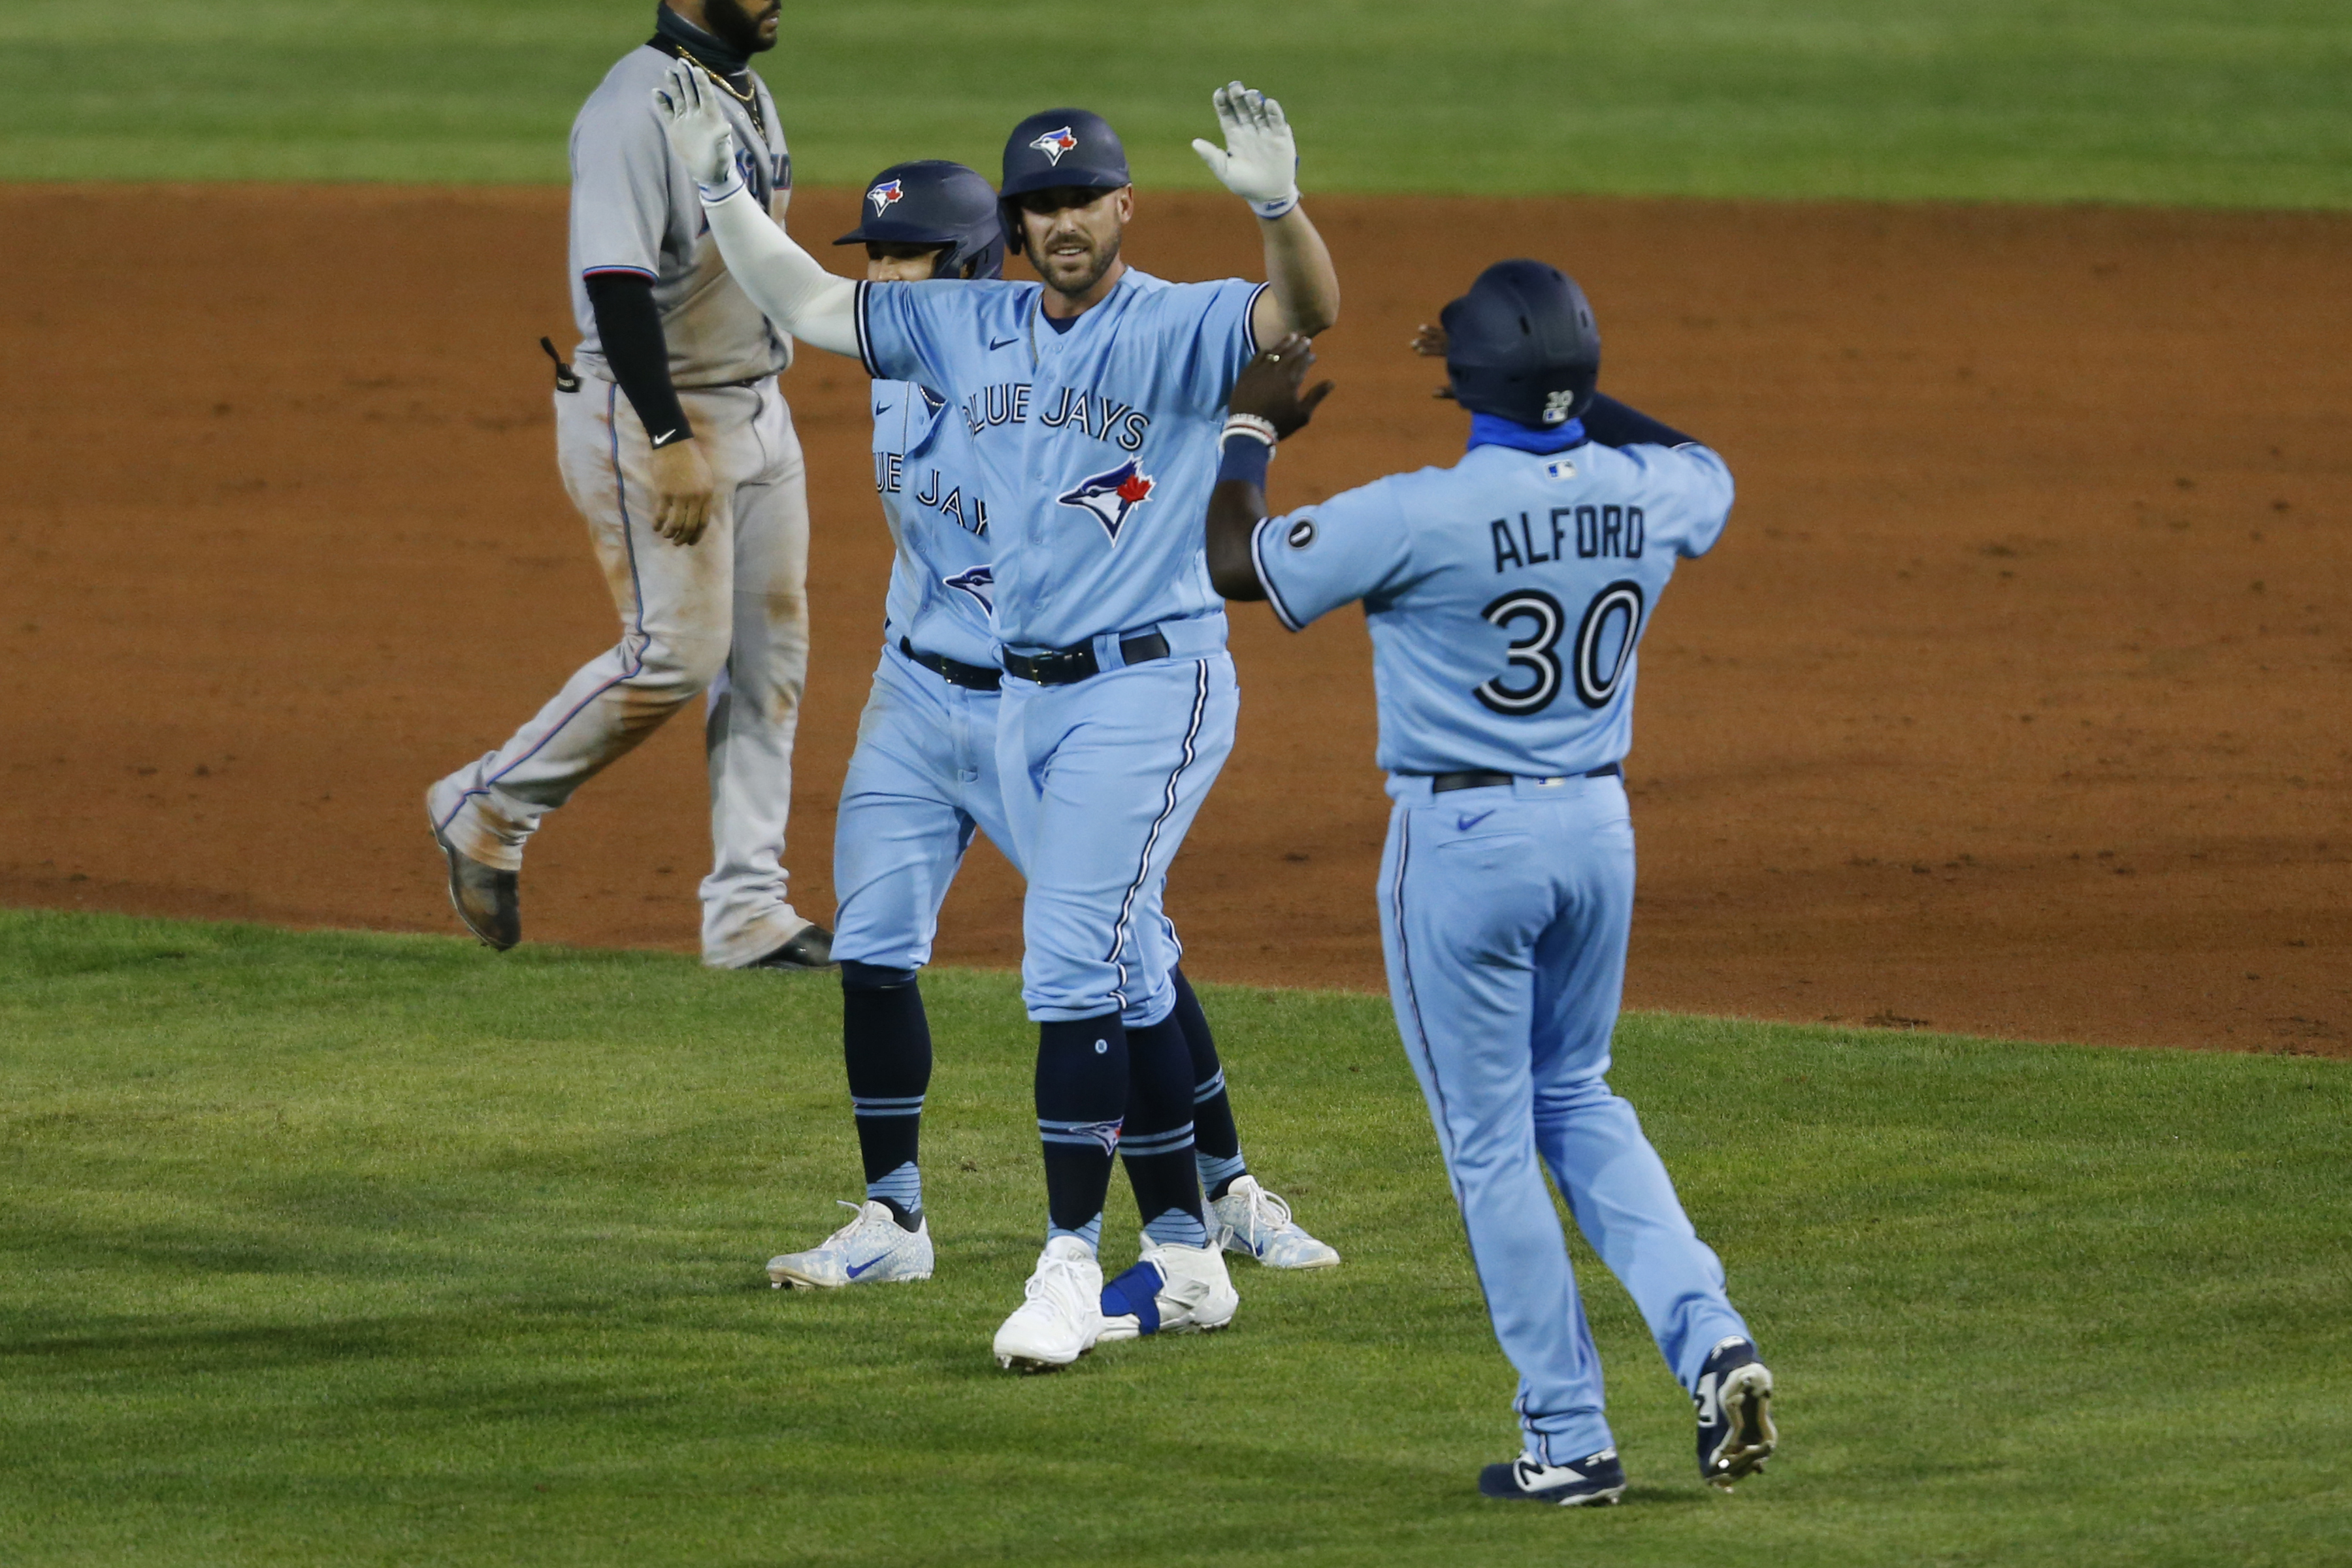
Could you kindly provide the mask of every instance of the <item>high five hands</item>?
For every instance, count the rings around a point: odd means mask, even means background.
[[[1301,394],[1301,384],[1316,360],[1310,339],[1294,331],[1255,357],[1238,375],[1227,405],[1231,413],[1265,418],[1274,426],[1278,437],[1286,439],[1308,424],[1316,408],[1334,389],[1335,384],[1328,379]]]

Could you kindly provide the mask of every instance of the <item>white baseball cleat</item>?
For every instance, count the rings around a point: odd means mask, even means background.
[[[1214,1242],[1199,1247],[1158,1244],[1145,1235],[1139,1263],[1103,1289],[1101,1342],[1123,1341],[1155,1333],[1214,1331],[1229,1325],[1237,1310],[1238,1299],[1218,1247]]]
[[[1076,1237],[1062,1236],[1050,1238],[1024,1288],[1025,1302],[1004,1321],[993,1339],[993,1353],[1003,1368],[1028,1373],[1048,1372],[1068,1365],[1091,1350],[1104,1329],[1099,1300],[1102,1285],[1101,1270],[1094,1250]]]
[[[1223,1228],[1225,1250],[1250,1255],[1268,1268],[1307,1269],[1331,1267],[1341,1262],[1338,1251],[1296,1225],[1286,1200],[1262,1188],[1254,1176],[1243,1174],[1230,1184],[1225,1194],[1212,1205],[1213,1221]]]
[[[774,1286],[829,1289],[858,1284],[923,1280],[931,1277],[935,1257],[926,1217],[911,1234],[900,1227],[888,1206],[876,1200],[859,1204],[837,1199],[856,1216],[812,1250],[772,1258],[767,1266],[768,1276]]]

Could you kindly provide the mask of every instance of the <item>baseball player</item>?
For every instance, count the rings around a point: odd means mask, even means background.
[[[733,270],[773,321],[811,344],[859,358],[877,380],[912,381],[948,399],[964,426],[991,503],[992,586],[1001,670],[997,762],[1009,833],[1025,875],[1024,996],[1041,1036],[1035,1093],[1048,1187],[1049,1235],[1024,1300],[994,1339],[1000,1363],[1030,1371],[1070,1364],[1104,1331],[1097,1245],[1112,1158],[1123,1141],[1164,1279],[1186,1299],[1223,1303],[1232,1289],[1203,1217],[1189,1117],[1138,1124],[1128,1113],[1131,1065],[1139,1105],[1177,1106],[1189,1078],[1159,896],[1170,862],[1231,745],[1237,700],[1222,605],[1207,582],[1200,522],[1226,393],[1264,337],[1324,329],[1336,318],[1339,288],[1325,247],[1297,204],[1295,142],[1278,105],[1234,83],[1215,95],[1226,144],[1194,143],[1213,170],[1258,213],[1269,281],[1171,285],[1126,267],[1118,245],[1135,202],[1122,146],[1101,118],[1075,109],[1030,116],[1008,138],[1002,188],[1009,238],[1032,258],[1044,282],[851,283],[827,274],[760,209],[732,169],[730,131],[693,73],[674,69],[662,100],[673,142],[704,184],[705,211]]]
[[[912,382],[873,383],[875,479],[895,546],[882,653],[837,816],[835,879],[840,904],[834,950],[844,983],[844,1048],[867,1186],[852,1220],[814,1248],[772,1258],[768,1272],[776,1284],[826,1288],[929,1279],[934,1253],[923,1210],[919,1154],[920,1117],[931,1071],[931,1044],[916,973],[929,958],[940,904],[976,830],[1016,858],[998,786],[995,747],[1001,679],[992,617],[989,502],[971,460],[968,429],[944,398]],[[995,192],[978,173],[955,163],[922,160],[886,168],[866,188],[862,224],[835,243],[865,245],[873,282],[1001,278],[1005,241]],[[1227,1250],[1245,1252],[1272,1268],[1311,1268],[1337,1264],[1339,1255],[1291,1220],[1287,1205],[1248,1173],[1208,1021],[1180,971],[1172,977],[1191,1069],[1182,1103],[1196,1126],[1195,1165]],[[1168,1299],[1147,1239],[1144,1280],[1124,1281],[1108,1317],[1131,1319],[1135,1333],[1192,1326],[1192,1304]]]
[[[616,64],[582,110],[572,132],[571,279],[581,341],[575,376],[559,364],[555,410],[559,459],[567,490],[584,517],[621,618],[623,635],[497,750],[440,780],[426,794],[431,828],[446,858],[451,900],[467,928],[498,951],[520,941],[519,877],[525,843],[546,814],[696,697],[705,695],[714,868],[701,885],[703,958],[714,967],[814,968],[828,963],[829,934],[793,909],[782,860],[795,726],[805,677],[807,512],[802,450],[775,377],[789,363],[789,347],[735,282],[704,226],[693,179],[669,148],[648,94],[671,68],[693,72],[730,131],[747,200],[781,216],[790,197],[790,161],[774,101],[748,62],[776,41],[776,0],[673,0],[658,8],[655,37]]]
[[[1621,764],[1629,747],[1637,644],[1678,557],[1702,555],[1721,534],[1734,494],[1724,461],[1690,438],[1595,393],[1601,342],[1581,290],[1553,267],[1519,259],[1490,267],[1425,337],[1446,355],[1451,395],[1473,414],[1467,455],[1453,467],[1388,477],[1287,516],[1268,518],[1262,484],[1276,437],[1303,425],[1329,384],[1297,395],[1310,348],[1293,338],[1252,366],[1237,386],[1210,520],[1210,564],[1229,599],[1265,599],[1291,630],[1360,599],[1374,643],[1381,765],[1394,803],[1381,874],[1384,947],[1396,1021],[1430,1110],[1498,1341],[1517,1372],[1524,1453],[1481,1474],[1484,1495],[1573,1505],[1615,1503],[1627,1483],[1603,1414],[1601,1375],[1544,1173],[1548,1166],[1584,1235],[1635,1300],[1664,1355],[1696,1403],[1701,1476],[1727,1489],[1772,1453],[1771,1379],[1632,1109],[1604,1081],[1621,997],[1633,892],[1633,844]]]

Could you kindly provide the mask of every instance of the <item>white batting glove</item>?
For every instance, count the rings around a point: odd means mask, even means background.
[[[671,145],[699,185],[703,200],[711,204],[723,200],[743,186],[736,163],[734,138],[700,68],[682,58],[674,61],[652,94],[655,110]]]
[[[1235,80],[1212,96],[1226,144],[1223,149],[1198,138],[1191,143],[1217,178],[1265,219],[1279,218],[1297,205],[1299,197],[1296,178],[1297,158],[1295,139],[1279,102]]]

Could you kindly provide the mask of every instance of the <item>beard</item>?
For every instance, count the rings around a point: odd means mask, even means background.
[[[1058,292],[1072,296],[1082,295],[1094,288],[1119,259],[1122,237],[1116,234],[1099,247],[1084,255],[1055,256],[1041,254],[1039,270],[1045,281]]]
[[[748,57],[774,47],[775,39],[763,35],[762,23],[780,11],[781,0],[747,5],[745,0],[705,0],[705,20],[709,32],[730,47]]]

